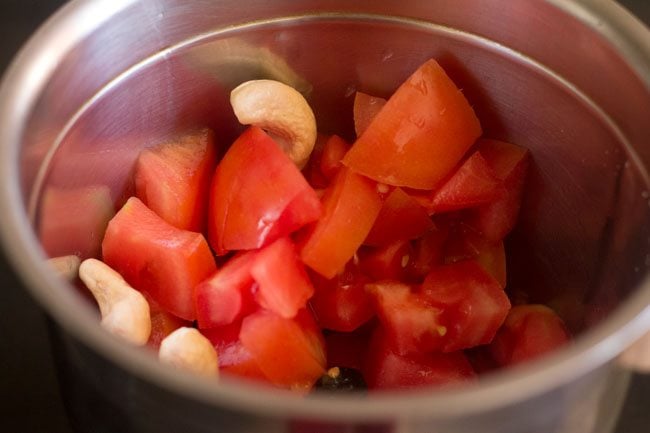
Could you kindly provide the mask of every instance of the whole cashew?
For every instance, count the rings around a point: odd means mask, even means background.
[[[176,330],[163,339],[160,345],[159,352],[159,358],[161,362],[171,365],[177,368],[189,371],[206,376],[218,376],[219,371],[218,356],[216,351],[211,342],[196,329],[187,327],[183,327]]]
[[[75,255],[68,255],[48,259],[47,262],[59,276],[69,281],[74,281],[78,275],[78,273],[81,261],[79,257]]]
[[[256,125],[268,131],[278,142],[285,152],[301,170],[305,166],[314,147],[317,134],[316,120],[313,112],[304,97],[295,89],[278,81],[270,80],[252,80],[239,85],[231,92],[230,101],[236,116],[241,124],[248,125]]]
[[[81,263],[79,270],[79,276],[94,296],[99,306],[102,319],[101,324],[110,332],[121,337],[130,342],[137,345],[143,345],[147,343],[151,332],[151,326],[150,309],[148,303],[142,294],[133,288],[123,279],[121,275],[99,260],[93,259],[87,259]]]

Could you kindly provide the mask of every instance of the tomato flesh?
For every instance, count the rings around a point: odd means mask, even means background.
[[[445,212],[474,207],[492,202],[502,193],[502,184],[479,152],[474,152],[443,185],[432,193],[427,208],[432,213]]]
[[[151,325],[151,334],[147,345],[154,349],[158,349],[162,340],[178,328],[192,326],[189,322],[170,314],[162,308],[152,299],[145,294],[145,297],[150,307]]]
[[[413,288],[405,284],[387,281],[367,285],[367,289],[375,298],[377,313],[380,321],[385,331],[386,338],[390,341],[395,351],[400,354],[405,354],[419,352],[431,352],[440,349],[446,330],[441,321],[441,310],[430,305],[426,301],[420,294],[414,292]]]
[[[373,336],[368,351],[364,371],[364,377],[370,389],[381,390],[406,389],[433,386],[442,386],[466,382],[474,379],[476,375],[471,365],[462,352],[444,353],[413,353],[406,355],[401,355],[392,348],[389,341],[384,335],[382,330],[378,329]]]
[[[162,308],[175,315],[186,320],[194,320],[196,316],[192,294],[195,286],[206,278],[216,270],[215,262],[206,240],[201,234],[179,229],[170,225],[149,209],[137,198],[132,196],[109,223],[102,244],[103,258],[105,262],[123,276],[133,287],[150,295]]]
[[[317,289],[310,303],[319,324],[324,329],[345,332],[349,332],[358,328],[372,318],[375,312],[372,299],[365,289],[365,285],[370,282],[369,278],[362,273],[357,266],[350,262],[342,273],[331,279],[327,279],[315,273],[312,278]]]
[[[404,240],[391,243],[385,246],[373,248],[367,248],[359,252],[360,267],[363,272],[375,280],[404,280],[406,277],[406,272],[412,253],[410,241]]]
[[[229,325],[255,309],[255,302],[253,296],[254,280],[250,272],[256,257],[256,252],[246,252],[239,254],[232,258],[219,270],[196,286],[193,293],[197,319],[199,328],[208,328]]]
[[[376,183],[343,167],[325,193],[323,200],[323,215],[306,233],[301,242],[300,255],[303,262],[312,269],[326,278],[331,279],[343,269],[367,236],[379,213],[382,205],[382,199],[378,193]]]
[[[285,318],[292,318],[303,308],[314,293],[314,288],[299,258],[293,242],[288,238],[281,238],[258,252],[252,265],[250,273],[259,286],[255,294],[255,298],[259,305]]]
[[[321,204],[315,192],[295,165],[272,138],[258,127],[250,127],[233,143],[218,165],[213,178],[210,195],[208,230],[210,244],[219,255],[231,250],[246,250],[257,249],[291,233],[306,224],[314,221],[321,215]]]
[[[450,352],[490,343],[507,315],[510,308],[510,301],[499,283],[490,275],[475,261],[469,260],[433,268],[424,281],[421,292],[427,304],[441,311],[440,322],[445,328],[442,347],[442,352]]]
[[[284,318],[268,311],[261,310],[244,318],[239,337],[243,345],[251,354],[256,363],[265,375],[274,385],[304,393],[309,390],[313,384],[325,371],[326,362],[324,340],[312,316],[307,310],[303,310],[293,319]]]
[[[506,284],[506,258],[504,245],[503,241],[492,242],[488,240],[467,224],[461,223],[452,230],[452,234],[445,244],[444,263],[453,263],[470,259],[474,259],[491,275],[500,283],[501,287],[505,288]]]
[[[451,172],[482,132],[480,124],[472,108],[461,92],[435,60],[429,60],[410,76],[389,99],[343,159],[343,164],[354,171],[382,183],[425,190],[431,190]]]
[[[330,181],[334,178],[342,166],[341,160],[349,149],[350,145],[340,137],[336,135],[332,135],[325,143],[320,163],[320,168],[323,175]]]
[[[434,227],[434,225],[429,216],[427,210],[401,188],[395,188],[387,197],[373,225],[363,244],[376,246],[389,244],[396,241],[414,239],[419,237]]]
[[[515,226],[521,205],[526,175],[530,158],[527,150],[519,146],[504,142],[493,140],[481,140],[477,145],[477,149],[483,156],[498,178],[503,181],[503,192],[496,200],[474,210],[468,222],[478,230],[488,239],[496,242],[503,239]]]
[[[565,325],[558,315],[548,307],[541,305],[520,305],[512,308],[507,318],[492,342],[490,348],[494,360],[501,366],[513,365],[538,358],[547,353],[566,344],[570,338]]]
[[[220,327],[200,330],[204,336],[209,339],[217,351],[219,363],[219,368],[221,373],[261,381],[268,382],[268,380],[249,351],[244,347],[239,338],[242,322],[238,321],[228,325]]]
[[[182,136],[175,140],[142,151],[137,161],[134,178],[136,195],[143,203],[171,225],[181,229],[199,232],[204,230],[207,214],[207,201],[205,200],[216,161],[216,149],[213,132],[207,129]]]

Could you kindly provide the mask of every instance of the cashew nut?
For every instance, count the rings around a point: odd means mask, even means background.
[[[79,268],[81,262],[79,257],[75,255],[68,255],[48,259],[47,262],[60,277],[65,279],[69,281],[74,281],[78,275]]]
[[[305,166],[314,147],[317,135],[316,119],[313,112],[304,97],[295,89],[278,81],[270,80],[252,80],[239,85],[231,92],[230,101],[236,116],[241,124],[248,125],[255,125],[267,130],[301,170]]]
[[[196,329],[187,327],[181,327],[170,334],[162,340],[159,350],[159,358],[161,362],[171,365],[177,368],[189,371],[206,376],[218,376],[219,371],[218,366],[218,356],[216,351],[211,342]]]
[[[79,276],[94,296],[99,306],[102,319],[101,323],[108,331],[136,345],[143,345],[147,343],[151,332],[151,326],[150,309],[148,303],[142,294],[133,288],[123,279],[121,275],[104,263],[96,259],[87,259],[81,263],[79,270]]]

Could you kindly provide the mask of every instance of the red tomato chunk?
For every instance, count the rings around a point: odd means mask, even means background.
[[[435,60],[429,60],[414,72],[387,100],[357,91],[352,109],[357,140],[350,144],[338,135],[320,133],[307,165],[301,172],[273,138],[258,126],[247,127],[218,161],[213,132],[203,129],[142,151],[136,165],[132,188],[136,192],[115,216],[108,188],[100,186],[69,190],[48,189],[44,195],[39,233],[44,247],[51,255],[76,254],[82,257],[99,256],[99,238],[74,236],[74,222],[88,235],[105,232],[102,247],[103,260],[150,300],[153,333],[148,344],[155,349],[163,338],[181,326],[197,326],[217,350],[221,372],[306,394],[330,367],[359,369],[371,390],[398,389],[456,384],[473,380],[480,373],[536,358],[567,343],[570,337],[560,317],[544,305],[522,305],[512,308],[507,294],[506,237],[515,227],[524,193],[527,169],[532,159],[525,148],[502,141],[480,138],[483,131],[469,102]],[[68,221],[60,216],[71,206],[80,210]],[[507,287],[510,293],[523,289]]]
[[[145,206],[139,199],[131,197],[108,225],[102,246],[104,261],[123,276],[133,287],[148,294],[163,308],[172,314],[187,320],[194,320],[196,316],[193,299],[193,288],[215,271],[216,267],[214,259],[206,241],[201,234],[178,229],[170,225]]]
[[[306,224],[315,221],[321,215],[321,205],[317,195],[291,160],[267,134],[257,127],[250,127],[231,146],[217,167],[212,183],[210,198],[208,228],[210,244],[219,255],[232,250],[249,250],[259,248],[291,233]]]
[[[213,131],[204,130],[178,138],[176,141],[162,144],[141,152],[136,166],[135,181],[136,196],[148,207],[170,224],[178,228],[193,231],[201,231],[205,228],[207,203],[206,198],[216,162],[216,150]]]
[[[429,60],[404,82],[381,109],[344,158],[343,163],[354,171],[386,184],[421,189],[432,189],[448,175],[482,132],[479,121],[465,97],[435,60]]]

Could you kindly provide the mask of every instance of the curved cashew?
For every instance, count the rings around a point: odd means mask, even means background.
[[[248,125],[256,125],[268,131],[301,170],[306,164],[315,144],[317,133],[316,122],[314,114],[304,97],[295,89],[278,81],[270,80],[254,80],[245,82],[237,87],[231,92],[230,101],[236,116],[241,124]]]
[[[161,362],[171,365],[177,368],[189,371],[206,376],[218,376],[219,371],[218,366],[218,355],[211,342],[196,329],[187,327],[181,327],[170,334],[162,340],[159,350],[159,358]]]
[[[133,288],[115,271],[107,265],[97,259],[87,259],[81,263],[79,270],[79,276],[94,296],[99,306],[102,319],[101,323],[108,331],[136,345],[143,345],[147,343],[151,332],[151,326],[150,309],[148,303],[142,294]]]
[[[48,259],[47,262],[60,277],[65,279],[69,281],[74,281],[78,275],[78,273],[81,261],[79,257],[75,255],[68,255],[66,256],[56,257]]]

